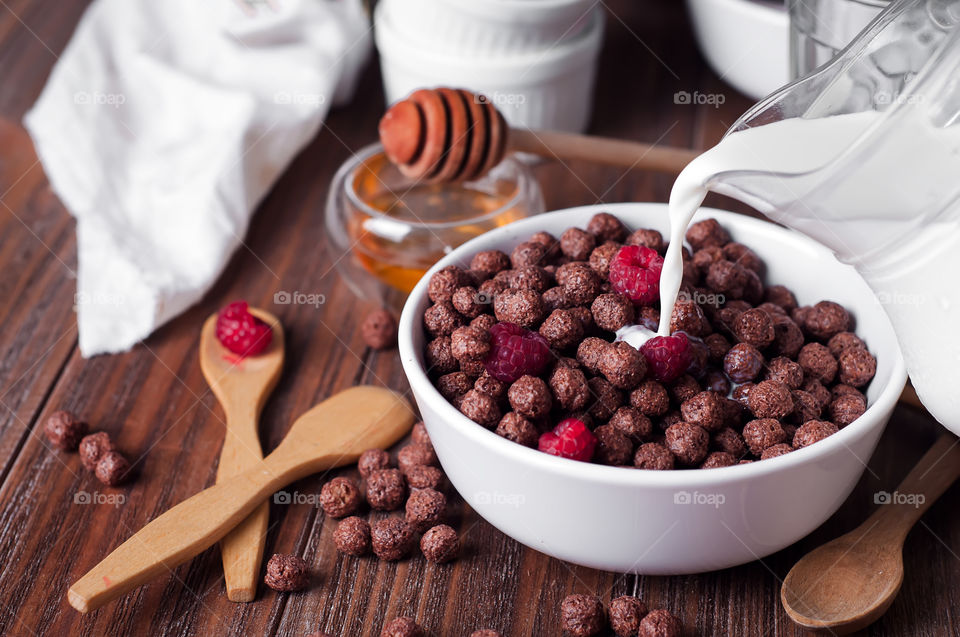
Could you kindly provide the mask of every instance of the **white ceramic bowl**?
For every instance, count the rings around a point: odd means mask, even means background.
[[[716,217],[736,239],[752,247],[766,263],[769,280],[792,287],[802,304],[826,298],[842,302],[856,316],[857,330],[877,357],[879,369],[867,393],[870,407],[858,420],[822,442],[780,457],[745,465],[710,470],[642,471],[561,459],[515,444],[470,421],[440,395],[424,372],[422,313],[429,304],[426,282],[435,270],[450,264],[466,265],[474,252],[495,248],[507,251],[539,229],[558,235],[569,226],[584,227],[593,213],[608,210],[630,227],[653,227],[666,234],[668,224],[665,204],[622,204],[574,208],[526,219],[486,233],[455,250],[428,272],[408,298],[399,326],[399,346],[403,366],[444,471],[460,494],[486,520],[517,541],[559,559],[604,570],[653,574],[679,574],[714,570],[753,561],[790,545],[820,525],[843,503],[863,472],[904,385],[907,375],[892,327],[866,284],[852,268],[838,262],[827,249],[800,235],[760,220],[712,209],[702,209],[697,217]]]
[[[432,50],[427,43],[409,37],[395,26],[382,6],[378,5],[374,13],[376,46],[379,52],[386,100],[391,103],[404,98],[415,89],[426,87],[451,86],[482,93],[497,107],[511,126],[581,132],[585,130],[589,122],[597,60],[602,40],[604,12],[598,5],[591,12],[589,25],[580,36],[543,50],[505,55],[449,54]]]

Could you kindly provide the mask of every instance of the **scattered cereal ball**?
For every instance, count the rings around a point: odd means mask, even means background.
[[[804,378],[804,371],[802,366],[786,357],[781,356],[773,359],[768,365],[766,375],[766,379],[780,381],[792,390],[799,390],[803,384]]]
[[[390,456],[384,449],[368,449],[361,454],[357,463],[360,474],[365,478],[369,477],[371,473],[380,470],[390,468]]]
[[[412,619],[408,617],[401,616],[396,618],[387,624],[383,629],[381,633],[381,637],[424,637],[423,629]]]
[[[397,561],[407,556],[411,551],[414,541],[414,529],[403,519],[396,517],[388,517],[373,524],[371,531],[371,543],[374,554],[379,558],[386,561]]]
[[[725,418],[723,403],[725,399],[714,391],[703,391],[684,401],[681,405],[681,414],[684,421],[703,427],[707,431],[718,431],[723,427]]]
[[[797,361],[808,377],[815,378],[824,383],[829,383],[833,381],[837,373],[838,365],[836,360],[827,347],[819,343],[808,343],[802,347],[799,352]]]
[[[607,423],[596,428],[593,432],[597,440],[594,456],[594,460],[603,464],[617,466],[629,464],[633,455],[633,445],[630,439],[620,431]]]
[[[593,404],[589,407],[588,412],[592,418],[601,421],[607,421],[623,403],[623,395],[608,381],[600,377],[589,379],[588,384],[591,395],[594,400]]]
[[[510,257],[504,253],[498,250],[481,251],[472,257],[470,265],[470,269],[485,272],[492,276],[499,272],[510,268]]]
[[[554,349],[563,350],[580,343],[583,337],[584,331],[583,325],[569,309],[556,309],[544,320],[539,329],[540,333]]]
[[[78,450],[82,464],[87,470],[94,471],[100,459],[105,453],[116,450],[114,445],[107,433],[103,431],[84,436],[79,443]]]
[[[734,332],[739,340],[754,346],[758,349],[763,349],[772,343],[775,338],[775,333],[773,323],[769,315],[761,309],[751,309],[742,313],[737,317],[734,327]]]
[[[420,545],[421,551],[427,560],[436,563],[447,563],[458,556],[460,548],[460,543],[456,531],[450,526],[443,524],[439,524],[426,531],[421,538]]]
[[[82,438],[87,434],[88,428],[86,423],[79,421],[69,412],[61,410],[52,413],[47,419],[44,426],[44,430],[47,438],[51,444],[60,449],[67,451],[72,451],[76,450]]]
[[[534,420],[541,418],[549,414],[552,404],[552,399],[550,391],[546,383],[540,378],[529,375],[524,375],[511,384],[507,394],[508,400],[513,410],[521,415]]]
[[[561,621],[563,629],[574,637],[592,637],[599,634],[605,626],[605,614],[601,600],[596,596],[581,594],[575,594],[566,596],[561,604]]]
[[[762,354],[752,345],[745,343],[737,343],[727,352],[723,360],[724,371],[731,380],[736,383],[744,383],[754,380],[763,368],[764,360]]]
[[[729,233],[714,219],[706,219],[690,225],[686,233],[686,240],[695,251],[708,246],[722,247],[731,241]]]
[[[95,470],[95,474],[98,480],[102,483],[109,486],[116,486],[125,480],[130,469],[130,464],[124,456],[116,451],[108,451],[99,458]]]
[[[423,489],[425,488],[438,489],[443,477],[443,472],[437,467],[431,466],[417,465],[409,468],[405,474],[408,486],[412,489]]]
[[[749,422],[744,426],[743,433],[743,437],[745,442],[753,454],[759,456],[766,449],[776,444],[783,443],[786,439],[786,435],[779,421],[773,418],[761,418]]]
[[[628,236],[625,242],[626,245],[639,246],[645,246],[659,253],[663,254],[665,247],[665,243],[662,235],[659,231],[651,229],[638,229]]]
[[[790,312],[798,307],[797,300],[790,289],[782,285],[774,285],[767,288],[765,294],[766,301],[777,305],[782,308],[785,312]]]
[[[792,451],[793,451],[793,447],[785,442],[773,445],[765,449],[760,455],[760,460],[765,460],[783,455]]]
[[[393,315],[385,309],[379,309],[368,313],[361,326],[361,332],[364,342],[370,347],[376,350],[387,349],[396,343],[397,333],[397,322]]]
[[[502,322],[511,322],[526,328],[531,328],[540,323],[544,316],[544,308],[542,300],[539,294],[531,290],[507,289],[494,297],[494,312],[497,319]]]
[[[536,447],[540,433],[536,427],[528,420],[518,413],[511,411],[504,415],[497,426],[495,433],[518,444],[529,447]]]
[[[805,423],[798,428],[793,439],[793,448],[799,449],[810,445],[838,432],[837,426],[830,422],[819,420],[812,420]]]
[[[751,412],[758,418],[762,419],[771,418],[775,419],[784,418],[794,410],[793,397],[789,388],[781,382],[772,380],[766,380],[758,383],[749,390],[748,405]]]
[[[366,481],[366,497],[368,502],[373,509],[384,511],[392,511],[398,509],[403,505],[407,492],[405,480],[403,475],[398,469],[381,469],[368,474]]]
[[[864,348],[854,347],[849,347],[840,353],[838,361],[840,382],[858,388],[863,387],[869,383],[876,374],[877,359]]]
[[[361,496],[359,488],[353,480],[345,477],[336,477],[322,486],[320,497],[320,504],[325,513],[332,518],[342,518],[353,514],[359,510],[361,503]]]
[[[450,336],[455,329],[465,323],[464,317],[457,312],[449,302],[442,302],[433,305],[426,309],[424,313],[424,326],[433,337]]]
[[[595,373],[599,373],[599,365],[601,360],[606,354],[611,344],[599,338],[593,337],[587,337],[582,341],[578,347],[576,357],[577,361],[587,370]]]
[[[726,427],[713,434],[712,440],[714,447],[720,451],[725,452],[739,459],[747,454],[747,447],[740,433],[730,427]]]
[[[398,467],[402,473],[407,474],[412,467],[421,465],[430,466],[438,465],[438,460],[432,445],[420,443],[412,443],[399,450],[397,454]]]
[[[608,613],[610,626],[618,637],[636,637],[641,620],[647,613],[647,607],[641,600],[633,596],[621,596],[610,601]]]
[[[610,241],[621,242],[627,237],[627,230],[620,220],[616,217],[606,212],[602,212],[594,215],[589,221],[587,225],[587,231],[595,236],[598,241],[605,242]]]
[[[640,410],[634,407],[621,407],[609,419],[608,424],[624,435],[630,440],[638,443],[650,437],[652,430],[652,424],[649,418],[643,414]]]
[[[569,411],[574,411],[582,409],[586,406],[590,398],[590,393],[586,377],[581,370],[564,365],[557,365],[551,374],[548,383],[554,399],[560,406]]]
[[[840,305],[831,301],[821,301],[815,305],[805,316],[803,327],[814,337],[820,340],[826,341],[840,332],[849,331],[851,324],[851,318],[848,312]]]
[[[286,592],[299,590],[305,587],[309,578],[309,572],[306,562],[296,555],[274,554],[268,562],[264,579],[265,584],[273,590]]]
[[[427,344],[425,352],[425,359],[428,373],[443,375],[459,370],[459,364],[457,360],[453,355],[451,344],[451,338],[448,336],[443,336],[432,340]]]
[[[866,409],[866,402],[862,395],[847,393],[838,396],[832,400],[828,407],[828,411],[831,419],[838,427],[844,427],[852,423],[864,413]]]
[[[681,637],[682,631],[682,625],[679,619],[668,611],[661,609],[657,609],[649,612],[640,623],[638,637]]]
[[[720,468],[730,466],[737,464],[737,458],[727,452],[719,451],[715,451],[708,454],[705,460],[701,464],[699,468],[704,469]]]
[[[453,265],[449,265],[439,270],[432,275],[428,284],[428,296],[433,303],[449,302],[457,289],[470,284],[470,281],[466,274],[460,267]]]
[[[484,360],[490,352],[491,344],[491,337],[489,331],[467,325],[455,329],[451,335],[451,354],[461,363],[466,360]]]
[[[634,322],[635,315],[634,306],[626,296],[616,293],[598,295],[592,302],[591,311],[595,324],[603,330],[615,332],[624,326]]]
[[[668,411],[670,402],[669,395],[666,388],[660,383],[654,380],[648,380],[641,383],[630,395],[630,404],[635,408],[648,417],[656,417],[664,415]]]
[[[410,494],[405,507],[405,520],[417,531],[422,531],[441,522],[446,512],[446,497],[441,493],[432,489],[420,489]]]
[[[681,463],[687,465],[696,465],[703,461],[708,454],[709,436],[701,426],[681,421],[667,427],[665,445]]]
[[[464,394],[459,408],[462,413],[470,419],[488,428],[494,427],[499,421],[501,414],[499,407],[494,399],[488,395],[472,389]]]
[[[664,445],[657,443],[645,443],[638,448],[634,456],[634,466],[639,469],[654,470],[672,470],[674,467],[674,456]]]
[[[333,534],[333,539],[338,551],[349,555],[358,556],[364,555],[370,551],[371,541],[371,532],[369,522],[357,516],[350,516],[339,522]]]
[[[589,257],[591,252],[596,246],[596,237],[592,234],[578,228],[572,227],[563,232],[560,238],[560,248],[563,254],[574,261],[586,261]]]
[[[600,371],[613,386],[622,389],[633,389],[642,381],[647,371],[646,357],[638,350],[628,343],[623,341],[618,341],[608,347],[604,356],[600,358],[599,365]]]

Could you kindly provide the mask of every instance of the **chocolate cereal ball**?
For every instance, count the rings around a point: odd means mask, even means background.
[[[836,396],[831,402],[828,407],[828,412],[832,421],[839,427],[845,427],[853,422],[863,414],[866,409],[866,402],[862,395],[846,393]]]
[[[536,447],[539,437],[539,432],[534,424],[518,413],[511,411],[504,415],[497,426],[495,433],[509,440],[527,447]]]
[[[638,229],[628,236],[625,242],[628,245],[640,245],[645,246],[659,253],[663,254],[665,247],[665,243],[662,235],[659,231],[651,229]]]
[[[552,277],[543,267],[532,265],[515,269],[511,283],[513,288],[522,289],[528,289],[540,293],[546,291],[553,283]]]
[[[450,265],[443,268],[432,275],[428,284],[428,296],[433,303],[449,302],[455,291],[459,288],[468,285],[470,281],[466,274],[460,267],[454,265]]]
[[[826,341],[840,332],[849,331],[851,324],[851,318],[848,312],[840,305],[831,301],[820,301],[806,314],[803,327],[815,338]]]
[[[552,348],[559,350],[564,350],[580,343],[584,334],[583,325],[572,311],[565,309],[554,309],[540,326],[539,333],[545,338]]]
[[[621,433],[633,442],[638,443],[650,437],[652,430],[652,424],[649,418],[642,413],[639,409],[632,407],[621,407],[613,414],[608,422],[608,424]]]
[[[838,360],[840,382],[858,388],[866,386],[872,379],[876,372],[877,362],[874,356],[864,348],[856,347],[849,347],[840,353]]]
[[[725,419],[724,404],[725,398],[712,391],[703,391],[684,401],[680,408],[684,421],[701,426],[708,431],[718,431],[723,427]]]
[[[724,372],[734,383],[745,383],[753,380],[758,376],[764,365],[764,359],[762,355],[754,346],[747,343],[738,343],[729,350],[724,357],[723,362]]]
[[[599,275],[602,280],[608,279],[610,263],[619,251],[621,247],[620,244],[613,242],[606,242],[593,250],[590,255],[588,262],[591,268]]]
[[[459,362],[485,359],[489,353],[491,347],[489,331],[468,325],[455,329],[451,335],[451,353]]]
[[[562,285],[565,295],[569,302],[575,305],[589,305],[602,291],[602,282],[598,274],[586,264],[578,267],[568,268],[563,277]],[[560,280],[560,274],[558,270],[558,283]]]
[[[715,219],[706,219],[690,225],[686,233],[686,238],[688,242],[695,251],[705,247],[710,246],[722,247],[731,241],[729,233]]]
[[[726,427],[712,435],[713,447],[720,451],[728,453],[737,458],[741,458],[747,454],[747,446],[741,435],[734,428]]]
[[[426,444],[431,444],[429,434],[423,421],[419,421],[413,425],[410,433],[411,441],[415,443]]]
[[[405,475],[409,488],[413,490],[427,488],[438,489],[443,479],[443,473],[439,468],[432,466],[424,466],[420,465],[409,468]]]
[[[438,460],[434,450],[431,444],[416,443],[412,443],[399,450],[397,455],[398,467],[402,473],[407,474],[412,467],[422,465],[433,466],[438,464]]]
[[[605,626],[605,614],[601,600],[597,596],[581,594],[575,594],[566,596],[561,604],[561,622],[563,629],[573,637],[592,637],[599,634]]]
[[[381,633],[381,637],[424,637],[423,629],[411,618],[403,616],[396,618],[387,624],[383,629]]]
[[[442,521],[446,511],[446,499],[444,495],[436,490],[427,488],[417,490],[410,494],[405,507],[405,520],[417,531],[422,531],[438,524]]]
[[[563,254],[574,261],[586,261],[589,257],[591,252],[596,246],[596,238],[593,234],[578,228],[573,227],[566,230],[560,237],[560,248]]]
[[[782,308],[785,312],[789,312],[797,307],[797,301],[794,295],[790,289],[782,285],[775,285],[767,287],[765,294],[766,301],[777,305]]]
[[[345,477],[336,477],[322,486],[320,497],[320,504],[325,513],[332,518],[342,518],[354,514],[359,510],[361,503],[361,496],[359,488],[353,480]]]
[[[589,221],[587,225],[587,231],[595,236],[599,241],[604,242],[608,241],[621,242],[627,237],[627,230],[620,220],[616,217],[608,213],[602,212],[594,215]]]
[[[589,380],[588,385],[593,401],[588,410],[589,415],[593,418],[599,421],[607,421],[613,414],[623,403],[623,396],[610,382],[602,378],[597,377]]]
[[[299,590],[305,587],[309,578],[309,572],[306,562],[296,555],[274,554],[268,562],[264,581],[267,586],[276,591],[286,592]]]
[[[384,449],[368,449],[361,454],[357,463],[360,474],[366,479],[370,474],[376,471],[389,468],[391,463],[389,454]]]
[[[464,317],[458,313],[452,305],[448,302],[440,302],[429,307],[424,313],[424,325],[427,330],[433,337],[450,336],[455,329],[465,324]]]
[[[802,387],[804,379],[804,371],[801,365],[793,361],[786,357],[781,356],[775,358],[769,362],[766,373],[766,380],[776,380],[783,383],[792,390],[797,390]]]
[[[459,363],[453,355],[451,347],[451,340],[449,336],[443,336],[432,340],[426,345],[425,356],[428,374],[441,375],[457,371],[459,368]]]
[[[373,524],[371,531],[371,544],[374,554],[379,558],[386,561],[397,561],[409,555],[414,543],[414,530],[410,524],[398,517],[388,517]]]
[[[481,294],[477,288],[472,286],[464,286],[456,290],[451,298],[451,303],[456,310],[465,317],[473,319],[485,313],[488,309],[490,300],[485,295]]]
[[[736,465],[739,460],[731,454],[721,451],[716,451],[709,453],[699,468],[704,469],[719,468]]]
[[[498,250],[490,250],[477,253],[471,260],[470,269],[485,272],[491,276],[499,272],[510,268],[510,259],[508,255]]]
[[[785,442],[774,445],[767,448],[761,453],[760,458],[761,460],[765,460],[783,455],[793,451],[793,447],[789,444]]]
[[[511,289],[505,290],[494,297],[494,312],[497,319],[503,322],[511,322],[526,328],[532,328],[539,324],[544,317],[544,308],[541,296],[532,290]]]
[[[123,455],[116,451],[109,451],[101,455],[97,463],[95,470],[95,475],[100,482],[109,486],[115,486],[123,482],[128,476],[130,465],[128,461]]]
[[[682,375],[670,385],[668,389],[671,396],[675,402],[680,404],[693,397],[701,391],[701,387],[694,377],[688,374]]]
[[[801,329],[794,321],[787,317],[783,316],[775,316],[773,320],[775,336],[771,349],[775,353],[791,358],[797,355],[804,343],[804,337]]]
[[[596,337],[586,337],[580,344],[577,349],[576,358],[579,363],[587,370],[594,373],[599,373],[600,360],[604,357],[611,344],[604,340]]]
[[[797,361],[803,369],[807,377],[817,379],[824,383],[831,383],[835,378],[838,368],[837,362],[827,347],[819,343],[808,343],[802,347],[799,352]]]
[[[473,389],[490,396],[499,403],[503,401],[506,397],[508,388],[508,384],[493,377],[485,369],[473,384]]]
[[[79,421],[69,412],[61,410],[52,413],[47,419],[44,426],[44,431],[49,442],[54,446],[65,451],[72,451],[76,450],[82,438],[87,434],[88,428],[86,423]]]
[[[508,401],[515,412],[529,419],[539,419],[549,414],[552,406],[552,396],[547,384],[540,378],[529,375],[524,375],[511,384],[507,394]]]
[[[424,533],[420,541],[421,552],[427,560],[436,563],[443,563],[448,562],[456,558],[460,550],[460,544],[458,536],[453,528],[445,524],[439,524],[431,528]]]
[[[554,400],[564,409],[570,411],[576,411],[585,408],[590,398],[590,392],[586,377],[581,370],[565,365],[557,365],[549,377],[549,387]]]
[[[479,424],[488,428],[492,428],[498,423],[501,416],[500,409],[495,399],[484,393],[472,389],[464,393],[459,407],[461,412],[470,419]]]
[[[700,463],[707,457],[709,442],[709,435],[701,426],[681,421],[668,427],[666,431],[666,446],[679,462],[685,465],[692,466]]]
[[[758,383],[750,389],[748,397],[748,406],[750,410],[757,418],[764,419],[770,418],[775,419],[784,418],[794,410],[793,397],[789,388],[784,383],[773,380],[766,380]]]
[[[630,395],[630,405],[637,409],[643,414],[649,417],[658,417],[664,415],[669,410],[670,404],[670,400],[668,392],[665,386],[654,380],[646,380],[639,385]]]
[[[674,456],[664,445],[657,443],[644,443],[638,448],[634,456],[634,466],[639,469],[652,470],[670,470],[674,469]]]
[[[615,332],[625,325],[634,323],[635,313],[633,304],[625,295],[614,293],[608,293],[597,296],[592,303],[591,311],[595,324],[600,328],[611,332]]]
[[[384,309],[378,309],[368,313],[361,325],[361,334],[364,341],[371,349],[380,350],[386,349],[396,344],[397,332],[397,321],[391,313]]]
[[[744,426],[743,433],[743,437],[745,442],[753,454],[759,456],[766,449],[776,444],[783,443],[786,439],[786,435],[779,421],[773,418],[763,418],[750,421]]]
[[[114,445],[107,433],[101,431],[83,437],[79,443],[78,450],[82,464],[87,470],[94,471],[100,459],[105,453],[116,450]]]
[[[609,346],[604,356],[600,358],[599,365],[600,371],[614,387],[627,390],[632,389],[638,385],[646,374],[647,368],[645,356],[627,342],[619,341]]]
[[[366,480],[366,497],[368,502],[373,509],[384,511],[392,511],[400,508],[404,502],[407,494],[406,483],[403,475],[398,469],[382,469],[370,473]]]
[[[793,448],[798,449],[808,446],[838,432],[837,426],[830,422],[819,420],[812,420],[805,423],[798,428],[793,439]]]
[[[357,516],[350,516],[339,522],[333,534],[333,539],[338,551],[349,555],[358,556],[364,555],[370,551],[371,541],[371,532],[369,522]]]
[[[593,432],[597,440],[594,460],[599,463],[616,466],[626,465],[630,463],[633,455],[633,444],[629,438],[610,424],[606,424],[597,427]]]
[[[661,609],[657,609],[649,612],[640,623],[638,637],[681,637],[682,633],[682,625],[679,619],[668,611]]]
[[[610,627],[618,637],[636,637],[641,621],[648,611],[646,605],[638,598],[631,596],[621,596],[610,601],[608,612]]]
[[[861,339],[852,332],[845,331],[838,333],[831,337],[827,343],[828,348],[833,356],[839,359],[840,354],[847,349],[852,348],[863,349],[867,349],[866,345],[862,339]]]

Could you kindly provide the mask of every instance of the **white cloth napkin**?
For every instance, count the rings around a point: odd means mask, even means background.
[[[241,244],[254,208],[297,152],[315,135],[332,102],[348,99],[360,69],[370,52],[369,22],[358,0],[96,0],[87,10],[39,98],[24,120],[54,190],[77,221],[78,247],[77,305],[80,347],[82,355],[124,351],[201,298],[220,273],[234,250]]]

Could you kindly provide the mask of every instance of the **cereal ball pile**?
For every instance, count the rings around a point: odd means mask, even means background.
[[[660,320],[659,281],[667,245],[660,233],[650,229],[628,230],[616,217],[601,212],[581,228],[570,228],[557,237],[540,231],[507,253],[491,249],[473,256],[469,270],[451,264],[430,276],[430,305],[422,321],[428,337],[425,354],[429,374],[440,393],[468,418],[513,442],[566,458],[652,470],[724,467],[782,455],[818,441],[855,421],[867,408],[865,390],[875,374],[877,361],[854,331],[854,319],[843,306],[827,299],[805,307],[786,286],[764,284],[764,262],[747,246],[736,242],[716,220],[708,219],[691,225],[687,232],[681,293],[670,319],[671,336],[651,338],[638,349],[616,339],[617,329],[636,324],[656,332]],[[419,484],[429,485],[427,476],[417,476]]]
[[[44,432],[48,441],[53,447],[65,451],[77,451],[83,467],[92,472],[101,483],[108,486],[117,486],[126,480],[129,476],[131,466],[126,457],[117,450],[108,433],[100,431],[88,435],[89,426],[68,411],[60,410],[52,413],[44,423]]]
[[[580,594],[572,594],[565,597],[560,606],[561,624],[564,632],[572,637],[591,637],[601,634],[607,626],[619,637],[680,637],[682,630],[682,624],[671,612],[661,609],[648,611],[647,606],[638,598],[631,596],[622,596],[610,601],[609,607],[606,611],[600,598],[592,595]]]

